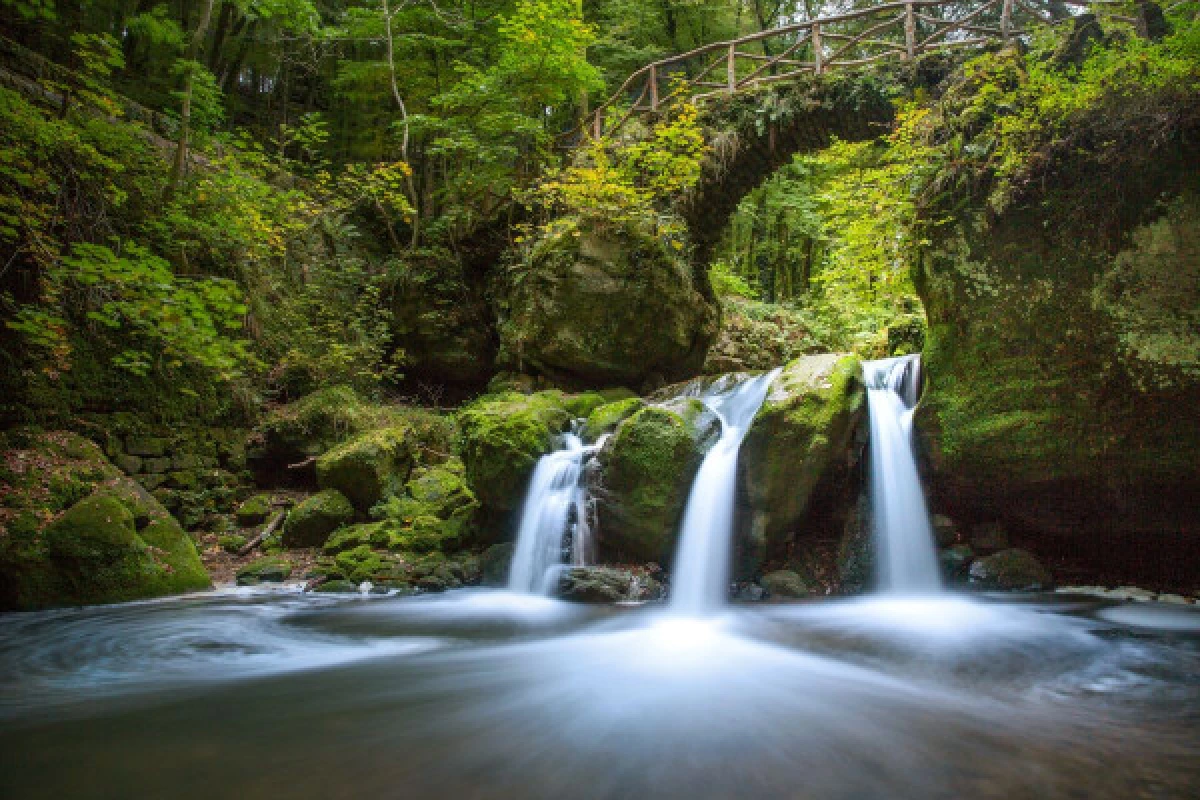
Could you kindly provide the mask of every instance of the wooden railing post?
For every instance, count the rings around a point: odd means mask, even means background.
[[[727,84],[728,90],[731,94],[735,92],[737,80],[736,77],[736,44],[730,44],[728,48],[727,57]]]
[[[1013,0],[1003,0],[1001,19],[1001,28],[1002,38],[1006,41],[1010,40],[1011,33],[1013,4]]]
[[[823,71],[823,57],[820,26],[818,22],[812,25],[812,43],[814,55],[814,60],[815,74],[820,75]]]
[[[907,3],[905,7],[905,21],[904,26],[906,46],[906,55],[908,60],[913,60],[916,55],[916,23],[914,7],[912,3]]]
[[[653,65],[650,68],[649,80],[650,102],[652,112],[657,112],[659,103],[659,97],[657,80],[657,67]]]

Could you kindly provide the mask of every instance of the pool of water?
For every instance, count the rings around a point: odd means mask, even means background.
[[[415,598],[314,596],[278,589],[230,591],[102,608],[0,616],[0,798],[311,798],[408,797],[525,798],[727,797],[850,798],[1187,798],[1200,797],[1200,613],[1193,608],[1122,604],[1076,596],[887,598],[740,607],[704,619],[670,616],[661,608],[589,608],[499,591],[467,591]]]

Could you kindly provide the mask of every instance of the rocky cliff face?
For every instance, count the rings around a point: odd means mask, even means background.
[[[1091,151],[1051,152],[1039,187],[998,212],[978,202],[956,213],[923,254],[916,279],[930,321],[926,352],[928,386],[917,417],[937,505],[962,519],[1000,519],[1038,541],[1043,552],[1064,545],[1102,560],[1106,555],[1128,561],[1132,570],[1171,570],[1181,547],[1200,548],[1200,513],[1194,496],[1200,485],[1196,456],[1200,447],[1200,287],[1200,151],[1184,126],[1165,139],[1129,137]]]

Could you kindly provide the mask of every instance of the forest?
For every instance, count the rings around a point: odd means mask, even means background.
[[[581,797],[1184,798],[1200,793],[1200,469],[1200,2],[1164,0],[0,0],[0,676],[0,795],[7,797]]]

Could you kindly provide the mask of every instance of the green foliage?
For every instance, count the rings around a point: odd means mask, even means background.
[[[919,172],[923,185],[921,204],[927,209],[953,206],[983,194],[997,213],[1027,189],[1035,188],[1049,152],[1096,145],[1118,160],[1122,146],[1114,131],[1104,128],[1104,112],[1123,118],[1156,97],[1172,97],[1182,104],[1200,88],[1200,27],[1194,18],[1174,17],[1174,33],[1157,42],[1142,38],[1127,28],[1099,46],[1093,46],[1080,65],[1064,64],[1055,56],[1062,42],[1056,31],[1044,30],[1034,37],[1028,54],[1011,49],[978,57],[965,64],[964,77],[928,118],[913,117],[904,121],[903,134],[927,144],[927,158]],[[1154,136],[1166,121],[1145,120],[1143,135]],[[1121,27],[1116,21],[1107,21],[1105,25]]]

